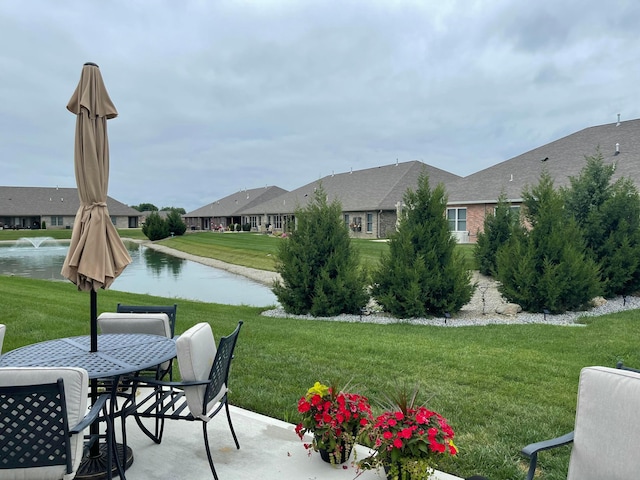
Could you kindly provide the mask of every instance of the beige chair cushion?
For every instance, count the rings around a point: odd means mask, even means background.
[[[216,353],[216,343],[210,325],[206,323],[199,323],[183,333],[176,341],[177,356],[180,374],[183,381],[197,381],[208,380]],[[209,403],[204,413],[203,407],[206,385],[193,387],[185,387],[184,392],[189,409],[194,416],[209,422],[206,413],[216,406],[219,400],[226,392],[226,385]]]
[[[640,477],[640,457],[638,450],[640,443],[640,373],[604,367],[588,367],[581,370],[579,384],[574,438],[567,480],[628,480]]]
[[[17,386],[50,383],[55,383],[59,378],[63,378],[69,426],[71,428],[78,424],[84,417],[87,411],[88,372],[80,368],[58,368],[6,367],[0,369],[0,386]],[[72,435],[71,440],[71,449],[73,474],[65,475],[66,467],[62,466],[39,467],[27,469],[7,470],[0,470],[0,480],[26,480],[31,479],[38,480],[69,479],[73,478],[82,458],[83,445],[84,441],[83,435]]]
[[[106,312],[98,315],[98,326],[101,332],[105,334],[126,333],[151,334],[163,336],[171,339],[171,333],[168,315],[164,313],[145,314],[143,313],[122,313]]]
[[[0,355],[2,352],[3,342],[6,330],[6,326],[4,324],[0,324]]]

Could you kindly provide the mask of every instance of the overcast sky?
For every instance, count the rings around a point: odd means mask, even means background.
[[[181,1],[0,0],[0,185],[75,187],[73,155],[75,117],[65,107],[79,80],[83,62],[96,62],[120,116],[108,122],[111,157],[109,195],[127,204],[149,203],[194,209],[242,189],[274,185],[290,190],[327,175],[417,159],[463,177],[586,127],[640,117],[640,3],[636,0],[546,0],[292,1]]]

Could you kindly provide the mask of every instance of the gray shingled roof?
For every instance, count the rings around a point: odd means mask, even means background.
[[[544,168],[553,177],[555,188],[568,185],[570,176],[577,177],[586,164],[585,156],[594,156],[599,148],[607,164],[615,163],[616,167],[614,178],[626,177],[633,180],[640,187],[640,119],[622,122],[590,127],[577,132],[468,176],[448,186],[447,191],[450,204],[489,203],[495,202],[503,190],[510,201],[520,201],[524,187],[537,185]],[[619,144],[619,154],[616,155],[616,144]]]
[[[417,161],[412,161],[327,176],[262,204],[241,210],[243,215],[276,213],[277,214],[287,214],[294,213],[297,207],[304,207],[313,196],[314,189],[321,183],[328,196],[330,202],[337,198],[341,203],[343,211],[388,210],[394,210],[397,202],[402,201],[404,194],[408,188],[416,189],[418,177],[423,170],[428,174],[432,186],[441,183],[447,184],[461,178],[459,176]]]
[[[288,192],[278,186],[265,186],[265,187],[246,190],[242,190],[183,215],[184,218],[195,217],[230,217],[240,215],[246,209],[270,200]]]
[[[39,187],[22,187],[0,186],[0,215],[7,216],[34,216],[47,215],[64,216],[75,215],[80,205],[77,188]],[[107,203],[110,215],[117,216],[139,216],[138,211],[108,196]]]

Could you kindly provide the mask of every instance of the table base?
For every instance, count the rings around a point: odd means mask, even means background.
[[[100,455],[92,458],[90,454],[84,457],[78,469],[75,479],[95,480],[99,480],[107,478],[107,445],[104,443],[100,443]],[[130,467],[133,462],[133,453],[131,448],[127,446],[126,461],[124,467],[125,470]],[[123,459],[123,453],[124,445],[118,442],[116,445],[119,459]],[[115,463],[115,459],[112,460],[112,477],[118,477],[118,472]]]

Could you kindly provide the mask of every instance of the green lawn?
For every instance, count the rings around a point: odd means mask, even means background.
[[[296,421],[295,407],[298,399],[315,381],[349,380],[373,399],[392,389],[399,381],[419,384],[430,406],[448,418],[456,432],[456,443],[460,449],[460,457],[441,468],[463,478],[479,472],[493,480],[524,479],[525,464],[518,453],[524,444],[562,434],[572,429],[579,370],[586,365],[613,365],[621,359],[631,366],[640,366],[638,311],[632,311],[588,320],[585,327],[564,327],[544,325],[524,325],[446,328],[409,325],[405,323],[390,325],[285,319],[262,317],[259,308],[231,306],[179,300],[176,332],[180,332],[201,321],[210,322],[217,336],[231,332],[239,319],[246,321],[239,339],[232,375],[230,399],[235,405],[292,422]],[[0,322],[7,325],[4,351],[37,341],[89,332],[89,296],[68,282],[52,282],[0,276]],[[98,293],[98,311],[114,311],[118,302],[137,304],[170,304],[175,300],[125,293],[109,290]],[[564,447],[557,452],[545,452],[540,455],[541,479],[565,479],[569,448]]]

